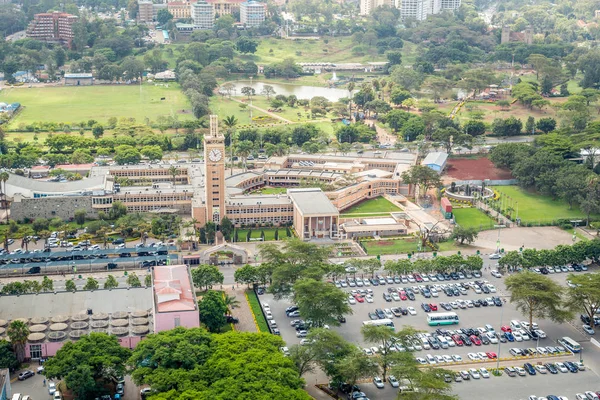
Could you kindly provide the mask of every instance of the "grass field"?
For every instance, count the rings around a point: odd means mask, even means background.
[[[0,102],[12,103],[17,101],[25,108],[11,123],[11,127],[22,123],[27,124],[38,121],[75,122],[92,119],[105,123],[111,117],[133,117],[139,122],[143,122],[146,117],[152,120],[156,120],[158,116],[178,115],[180,120],[194,118],[189,109],[190,105],[177,84],[171,83],[169,87],[155,86],[151,84],[140,85],[121,85],[99,86],[65,87],[19,88],[5,89],[0,92]],[[181,112],[186,109],[186,113]]]
[[[240,103],[226,97],[217,96],[210,98],[210,110],[220,116],[221,119],[226,116],[230,116],[232,115],[236,117],[238,121],[238,129],[240,125],[250,125],[251,123],[249,109],[242,110],[240,107]],[[253,117],[262,116],[266,116],[266,114],[254,108],[252,112]]]
[[[259,190],[260,195],[261,194],[270,195],[281,194],[285,194],[287,190],[287,188],[273,187],[264,187]],[[266,236],[266,231],[265,234]]]
[[[362,243],[366,250],[368,255],[376,255],[405,254],[413,251],[417,252],[417,239],[400,239],[398,240],[363,241]],[[452,241],[439,243],[439,251],[446,251],[459,250],[459,248],[454,241]]]
[[[251,309],[254,315],[259,331],[260,332],[271,333],[268,327],[267,322],[263,314],[258,298],[253,290],[246,290],[247,298]]]
[[[265,235],[265,241],[271,241],[275,240],[275,234],[276,228],[258,228],[253,230],[252,228],[251,239],[256,239],[261,237],[261,231],[264,231]],[[238,234],[239,242],[246,242],[246,236],[248,232],[248,229],[238,229]],[[279,228],[279,239],[286,237],[286,231],[285,227],[283,228]]]
[[[459,225],[465,228],[475,228],[479,230],[492,229],[494,224],[494,220],[486,214],[480,210],[476,208],[460,208],[452,210],[456,221]]]
[[[554,221],[558,219],[567,219],[571,218],[584,219],[585,215],[578,208],[569,209],[568,203],[562,200],[554,200],[550,197],[533,192],[527,191],[517,186],[496,186],[492,188],[501,194],[501,201],[504,196],[506,204],[514,209],[518,216],[524,223],[541,223]]]
[[[396,211],[400,211],[401,209],[383,197],[377,197],[377,198],[366,200],[346,210],[340,217],[350,217],[362,215],[365,216],[369,216],[374,214],[381,215],[386,215],[392,212]]]

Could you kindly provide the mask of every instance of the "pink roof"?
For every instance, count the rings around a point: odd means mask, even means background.
[[[31,167],[31,170],[48,170],[51,168],[48,166],[38,165],[40,166],[35,166]]]
[[[190,311],[196,310],[195,297],[187,267],[186,265],[169,265],[165,266],[158,266],[154,267],[154,292],[157,312]]]

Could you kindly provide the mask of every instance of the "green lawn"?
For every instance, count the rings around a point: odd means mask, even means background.
[[[456,221],[459,225],[465,228],[475,228],[481,230],[492,229],[494,224],[494,220],[486,214],[480,210],[476,208],[458,208],[452,210]]]
[[[212,112],[218,115],[221,119],[232,115],[236,117],[238,121],[237,129],[240,129],[250,125],[251,123],[249,108],[248,106],[244,111],[240,106],[241,103],[221,96],[215,96],[210,98],[210,108]],[[252,113],[253,117],[262,116],[266,116],[266,114],[253,108]],[[282,122],[278,120],[274,120],[273,123],[277,123],[281,124]],[[258,125],[255,122],[254,125]]]
[[[275,187],[264,187],[259,190],[259,194],[272,195],[280,194],[284,194],[287,192],[287,188]],[[265,234],[266,236],[266,231]]]
[[[267,322],[263,314],[258,298],[253,290],[246,290],[246,294],[248,299],[249,304],[255,317],[258,328],[260,332],[271,333],[268,327]]]
[[[585,219],[585,215],[577,208],[569,209],[568,203],[562,200],[554,200],[550,197],[533,192],[525,190],[517,186],[496,186],[492,188],[501,194],[501,198],[498,202],[504,197],[505,208],[510,207],[514,209],[517,216],[525,223],[538,223],[551,222],[560,219],[569,219],[573,218],[580,219]]]
[[[411,252],[417,252],[418,249],[417,244],[417,239],[411,239],[387,240],[373,241],[365,241],[361,242],[365,248],[368,255],[376,255],[405,254]],[[438,243],[439,251],[446,251],[459,250],[459,248],[454,241]],[[426,250],[430,252],[430,249]]]
[[[275,234],[276,228],[257,228],[251,230],[251,239],[261,238],[261,231],[264,231],[265,235],[265,241],[271,241],[275,240]],[[238,234],[239,242],[246,242],[246,236],[249,229],[238,229]],[[282,239],[286,237],[286,231],[285,227],[278,229],[279,238]]]
[[[360,215],[368,216],[371,215],[386,215],[392,212],[397,211],[401,211],[401,209],[383,197],[377,197],[377,198],[366,200],[344,211],[344,213],[340,216],[344,217],[348,217]]]
[[[151,84],[137,85],[116,85],[72,87],[13,88],[4,89],[0,93],[0,102],[12,103],[19,102],[25,109],[11,122],[11,126],[31,123],[36,121],[77,122],[84,120],[94,119],[101,122],[105,122],[111,117],[133,117],[139,122],[143,122],[146,117],[154,121],[159,116],[179,115],[180,120],[193,118],[189,103],[177,84],[171,82],[168,88]]]

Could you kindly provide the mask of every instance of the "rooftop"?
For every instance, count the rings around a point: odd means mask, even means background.
[[[424,165],[437,165],[442,166],[445,164],[448,157],[448,154],[444,152],[430,152],[425,158],[422,162],[421,164]]]
[[[281,194],[283,195],[240,195],[228,198],[226,206],[232,206],[239,205],[243,206],[258,205],[282,205],[291,204],[289,196]]]
[[[31,193],[62,194],[88,192],[105,189],[105,177],[101,176],[74,181],[64,182],[53,182],[36,180],[9,173],[9,178],[7,182],[6,191],[9,196],[13,196],[18,193],[26,197],[31,196]]]
[[[91,78],[93,77],[92,73],[67,73],[63,75],[66,78],[78,79],[79,78]]]
[[[56,164],[55,169],[62,169],[67,171],[72,170],[90,170],[96,165],[93,163],[89,163],[87,164],[65,164],[57,165]]]
[[[191,282],[191,277],[187,265],[167,265],[165,266],[158,266],[154,268],[154,292],[157,312],[192,311],[197,309],[195,297]]]
[[[304,216],[323,215],[339,215],[339,212],[329,199],[321,189],[311,188],[306,189],[288,189],[287,192],[292,201]]]

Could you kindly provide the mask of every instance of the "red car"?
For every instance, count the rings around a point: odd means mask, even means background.
[[[487,352],[486,354],[489,359],[495,359],[497,358],[497,354],[493,352]]]
[[[482,343],[478,336],[472,335],[469,338],[473,344],[477,346],[481,346]]]
[[[423,282],[423,278],[422,277],[420,274],[415,273],[414,275],[413,273],[414,279],[415,277],[416,282]]]
[[[406,292],[404,291],[400,291],[399,293],[400,299],[404,301],[407,300]]]
[[[453,341],[455,342],[456,346],[463,346],[464,344],[461,337],[458,335],[453,335],[452,338]]]
[[[356,295],[355,298],[359,303],[364,303],[364,301],[365,301],[363,296],[359,295]]]
[[[504,332],[512,332],[512,328],[511,330],[510,326],[507,326],[505,325],[501,327],[501,330]]]
[[[437,311],[438,309],[437,305],[433,303],[430,303],[429,305],[432,311]]]

